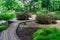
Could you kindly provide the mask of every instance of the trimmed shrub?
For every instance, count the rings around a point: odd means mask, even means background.
[[[42,14],[44,15],[38,15],[36,18],[37,23],[44,24],[49,24],[56,23],[54,15]]]
[[[53,14],[48,14],[48,16],[49,16],[54,20],[58,19],[57,18],[57,16]]]
[[[20,20],[29,20],[30,15],[27,13],[23,14],[17,14],[17,19]]]
[[[33,40],[60,40],[60,30],[56,28],[41,28],[43,29],[38,29],[33,35]]]

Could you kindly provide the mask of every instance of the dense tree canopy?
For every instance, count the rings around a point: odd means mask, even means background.
[[[22,2],[17,0],[0,0],[0,7],[1,9],[0,10],[4,10],[5,8],[5,10],[16,9],[22,9],[24,6]]]
[[[60,0],[51,0],[50,3],[51,7],[53,10],[57,10],[60,11]]]
[[[4,11],[12,9],[17,10],[15,9],[20,10],[22,10],[23,9],[27,11],[31,11],[29,12],[39,10],[42,8],[48,8],[52,10],[59,10],[60,12],[60,0],[0,0],[0,11],[4,10],[2,11]]]

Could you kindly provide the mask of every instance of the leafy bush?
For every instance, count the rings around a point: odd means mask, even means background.
[[[49,6],[50,0],[42,0],[42,7],[44,7],[48,8]]]
[[[38,15],[36,18],[37,23],[43,24],[47,24],[56,23],[54,15],[42,14],[43,15]]]
[[[53,15],[57,18],[54,19],[59,20],[60,20],[60,12],[59,11],[56,11],[52,12],[47,13],[50,14],[52,17]]]
[[[1,24],[0,27],[0,31],[2,31],[6,29],[7,29],[7,25],[3,24]]]
[[[58,19],[56,18],[58,17],[54,14],[48,14],[48,16],[49,16],[54,20]]]
[[[60,20],[60,12],[59,11],[55,11],[55,14],[58,20]]]
[[[11,19],[15,17],[15,12],[13,11],[7,11],[9,12],[1,13],[0,14],[0,20],[7,20]]]
[[[41,28],[43,29],[38,29],[33,35],[33,40],[60,40],[60,30],[56,28]]]
[[[20,20],[28,20],[30,16],[28,13],[24,13],[26,14],[17,14],[17,19]]]
[[[41,9],[41,10],[36,12],[37,15],[46,14],[48,13],[48,10],[45,8]]]

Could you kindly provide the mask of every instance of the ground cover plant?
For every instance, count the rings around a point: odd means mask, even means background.
[[[33,40],[60,40],[60,30],[57,28],[41,28],[43,29],[38,29],[33,35]]]
[[[8,28],[9,27],[5,24],[0,24],[0,31],[2,31]]]

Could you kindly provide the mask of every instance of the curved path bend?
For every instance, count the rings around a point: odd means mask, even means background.
[[[20,40],[16,34],[16,30],[17,28],[20,24],[20,23],[24,22],[22,23],[27,22],[33,21],[31,20],[27,20],[25,21],[13,21],[12,25],[11,23],[9,27],[9,28],[2,32],[1,37],[1,39],[0,40]]]
[[[18,23],[14,23],[10,24],[10,27],[6,30],[2,32],[1,36],[1,40],[19,40],[19,39],[16,34],[16,30],[18,26]]]
[[[20,40],[16,34],[16,30],[18,26],[19,23],[24,22],[26,21],[15,21],[17,22],[13,22],[12,25],[11,23],[8,29],[2,32],[1,37],[1,39],[0,40]],[[59,22],[56,24],[58,27],[59,29],[60,27],[60,20],[56,22]],[[28,20],[28,22],[29,22],[29,21]],[[54,26],[55,26],[55,25],[54,24]]]

